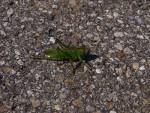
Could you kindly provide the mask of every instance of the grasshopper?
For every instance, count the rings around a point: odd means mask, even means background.
[[[73,74],[75,74],[76,69],[83,63],[85,62],[86,63],[89,65],[91,64],[88,64],[88,61],[93,60],[99,57],[96,55],[94,55],[90,54],[90,49],[86,48],[85,46],[79,47],[70,46],[70,43],[67,45],[62,42],[57,38],[56,37],[56,41],[61,47],[62,48],[58,47],[60,48],[48,48],[43,51],[43,57],[39,58],[41,57],[36,57],[39,59],[43,59],[57,61],[67,61],[71,62],[71,64],[73,68]],[[78,63],[74,69],[74,67],[72,63],[73,62],[78,62]]]

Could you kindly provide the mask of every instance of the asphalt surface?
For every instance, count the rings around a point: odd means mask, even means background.
[[[150,2],[147,0],[0,0],[0,112],[3,113],[150,113]],[[69,62],[45,60],[39,60],[32,57],[34,55],[41,55],[45,48],[56,48],[59,46],[56,42],[56,38],[60,39],[63,43],[70,44],[76,47],[83,47],[83,45],[90,49],[91,54],[98,55],[98,58],[89,61],[90,65],[82,64],[76,71],[75,75],[72,74],[72,67]],[[78,62],[74,62],[74,67]]]

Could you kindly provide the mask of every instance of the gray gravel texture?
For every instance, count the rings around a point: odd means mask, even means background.
[[[0,112],[3,113],[150,113],[150,4],[149,0],[0,0]],[[55,48],[59,46],[54,42],[56,38],[58,38],[67,44],[71,41],[73,45],[78,47],[84,45],[91,49],[91,53],[99,55],[99,58],[96,59],[89,62],[92,66],[92,70],[87,65],[82,64],[73,77],[70,63],[44,60],[38,60],[31,57],[33,55],[39,55],[46,48]]]

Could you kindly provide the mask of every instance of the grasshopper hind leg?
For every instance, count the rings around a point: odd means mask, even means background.
[[[56,37],[56,42],[63,48],[69,48],[71,44],[71,43],[70,41],[68,45],[65,44],[57,38]]]

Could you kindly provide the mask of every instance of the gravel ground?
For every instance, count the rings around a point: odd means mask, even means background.
[[[0,112],[3,113],[150,113],[150,4],[149,0],[0,0]],[[93,68],[91,70],[87,64],[83,65],[79,68],[74,76],[71,74],[70,63],[42,60],[37,60],[31,57],[34,54],[39,55],[46,48],[55,48],[59,46],[54,42],[57,37],[65,43],[73,42],[71,44],[78,47],[84,45],[91,49],[91,53],[98,55],[98,58],[89,62]]]

